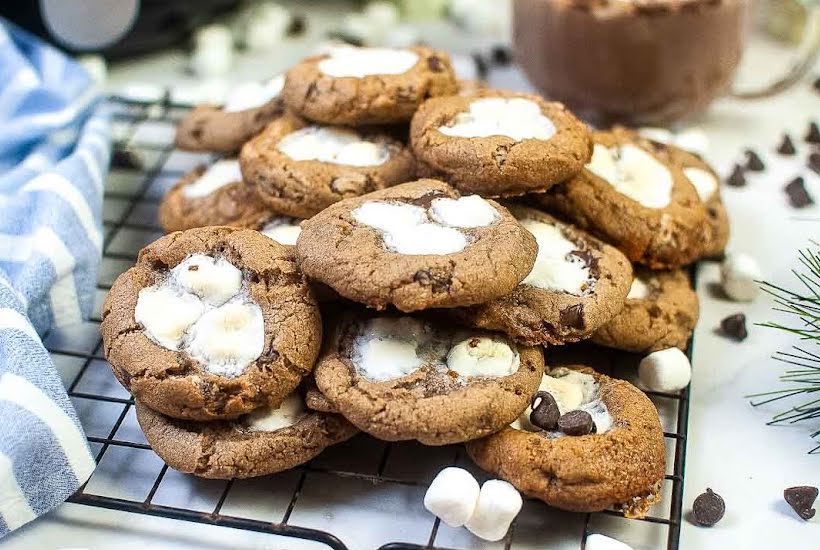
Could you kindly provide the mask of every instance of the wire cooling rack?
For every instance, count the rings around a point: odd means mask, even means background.
[[[393,550],[463,548],[516,548],[583,549],[589,533],[603,533],[627,542],[637,549],[678,548],[682,516],[682,502],[689,396],[687,389],[679,395],[649,393],[659,411],[664,428],[668,467],[660,501],[643,520],[627,519],[614,510],[593,514],[574,514],[555,510],[529,499],[505,539],[497,543],[482,542],[463,529],[452,529],[423,510],[422,500],[426,488],[439,469],[453,464],[471,469],[481,482],[488,477],[471,463],[460,446],[425,447],[415,443],[384,443],[362,434],[327,451],[304,466],[276,475],[250,480],[201,480],[170,470],[149,448],[136,422],[131,396],[116,382],[103,355],[99,329],[101,305],[116,276],[132,265],[139,249],[162,235],[155,216],[162,194],[187,171],[210,157],[173,149],[174,125],[187,110],[166,101],[141,103],[112,98],[115,149],[104,200],[104,246],[94,314],[89,323],[52,331],[45,340],[84,426],[98,465],[93,477],[68,501],[79,504],[271,534],[271,547]],[[587,363],[604,372],[626,378],[634,377],[634,356],[582,346],[552,353],[586,355]]]

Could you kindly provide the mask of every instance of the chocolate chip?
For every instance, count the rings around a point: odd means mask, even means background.
[[[287,29],[287,35],[292,37],[302,35],[306,31],[307,25],[307,21],[305,16],[301,14],[296,15],[292,16],[289,25]]]
[[[805,188],[805,180],[801,177],[797,177],[783,188],[788,195],[790,204],[795,208],[802,208],[814,204],[814,201]]]
[[[814,81],[813,86],[814,90],[819,93],[820,93],[820,77],[819,77]]]
[[[702,526],[712,526],[719,522],[723,517],[725,512],[725,503],[721,496],[714,492],[708,487],[705,493],[700,494],[695,500],[693,504],[693,515],[695,522]]]
[[[804,138],[805,142],[813,144],[820,144],[820,128],[816,122],[811,122],[808,129],[807,133]]]
[[[566,413],[559,418],[557,423],[558,429],[566,435],[575,436],[587,435],[593,432],[594,424],[591,416],[588,412],[580,410],[575,410]]]
[[[429,69],[434,72],[439,72],[443,69],[443,65],[440,58],[434,55],[427,58],[427,64]]]
[[[481,54],[477,53],[473,53],[472,58],[476,69],[477,75],[479,80],[485,80],[488,74],[489,70],[488,63]]]
[[[818,496],[818,488],[811,486],[796,486],[784,490],[784,497],[786,501],[799,516],[804,520],[808,520],[814,517],[816,511],[812,507]]]
[[[198,271],[199,266],[194,264],[188,267],[188,270],[192,272]]]
[[[509,47],[502,45],[497,45],[492,48],[492,60],[494,64],[504,66],[509,65],[512,61],[512,55]]]
[[[577,304],[568,307],[560,311],[559,318],[562,324],[571,328],[582,329],[585,327],[584,310],[583,304]]]
[[[796,149],[793,142],[791,138],[788,134],[784,134],[783,139],[781,143],[778,147],[777,152],[782,155],[790,156],[796,154]]]
[[[543,391],[539,391],[533,398],[531,402],[532,411],[529,418],[531,424],[543,430],[548,431],[555,430],[558,425],[559,418],[561,417],[557,403],[554,398],[549,392]]]
[[[143,163],[141,157],[134,151],[128,147],[122,148],[116,147],[113,151],[111,159],[111,166],[115,168],[135,170],[141,170],[143,167]]]
[[[759,172],[765,170],[765,165],[759,155],[754,151],[748,148],[745,152],[747,158],[746,167],[749,171]]]
[[[820,153],[814,152],[809,155],[807,163],[807,166],[816,173],[820,176]]]
[[[740,164],[735,164],[734,168],[730,176],[727,178],[726,183],[731,186],[736,187],[742,187],[746,185],[746,181],[745,176],[744,169]]]
[[[746,325],[746,318],[744,314],[740,313],[731,315],[723,319],[720,324],[721,333],[734,340],[739,342],[745,340],[748,336]]]

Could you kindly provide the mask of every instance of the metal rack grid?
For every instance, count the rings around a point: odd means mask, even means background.
[[[70,376],[63,375],[70,397],[77,402],[105,406],[114,423],[102,430],[84,424],[98,464],[115,448],[154,455],[147,444],[117,434],[133,411],[133,400],[124,392],[101,391],[99,381],[89,390],[85,381],[93,367],[104,380],[103,387],[119,387],[109,369],[98,369],[105,362],[98,331],[100,306],[114,278],[134,262],[136,249],[122,246],[124,233],[138,233],[137,247],[161,235],[155,214],[162,192],[188,169],[204,159],[172,149],[173,125],[186,111],[185,107],[170,104],[167,100],[154,103],[132,102],[114,98],[110,100],[114,119],[114,158],[105,196],[103,266],[97,289],[96,313],[82,331],[87,344],[75,345],[76,332],[47,334],[45,342],[57,363],[72,362],[76,367]],[[225,505],[236,485],[234,480],[224,483],[209,507],[162,504],[156,497],[173,472],[163,463],[144,498],[114,496],[95,489],[95,475],[68,500],[72,503],[285,536],[295,544],[297,539],[319,542],[326,547],[341,550],[348,548],[339,537],[321,528],[300,526],[293,516],[303,494],[308,476],[320,475],[340,481],[349,480],[378,487],[404,487],[423,492],[430,480],[390,474],[388,463],[401,452],[401,444],[380,444],[378,466],[369,472],[356,467],[355,460],[327,465],[316,459],[295,470],[289,498],[280,516],[262,519],[235,507],[226,512]],[[689,399],[688,389],[677,395],[650,393],[650,398],[665,405],[668,426],[664,426],[669,466],[664,485],[664,513],[626,521],[622,529],[632,530],[637,525],[653,525],[653,547],[679,548]],[[583,527],[573,531],[578,540],[568,542],[567,548],[584,548],[587,536],[600,528],[593,525],[597,518],[624,518],[620,512],[611,510],[595,514],[562,515],[562,521]],[[416,542],[387,542],[380,545],[383,550],[398,550],[443,548],[439,531],[447,527],[430,517],[431,528],[427,537],[416,534]],[[428,450],[440,458],[433,471],[454,464],[471,467],[460,445]],[[523,530],[520,516],[498,548],[523,548],[516,535]],[[539,522],[552,511],[537,501],[527,501]],[[635,360],[613,353],[609,368],[621,360]],[[357,438],[373,454],[367,435]],[[129,174],[124,185],[118,177]],[[649,514],[656,514],[657,504]]]

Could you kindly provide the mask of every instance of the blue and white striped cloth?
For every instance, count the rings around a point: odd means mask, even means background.
[[[40,337],[49,328],[79,322],[90,315],[102,243],[101,221],[102,189],[110,153],[109,122],[92,79],[75,61],[0,18],[0,537],[54,508],[72,494],[92,474],[95,464],[75,412]]]

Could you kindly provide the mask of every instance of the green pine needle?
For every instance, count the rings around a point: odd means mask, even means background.
[[[761,282],[762,290],[773,297],[776,311],[790,315],[795,319],[795,323],[787,325],[775,322],[760,323],[761,326],[792,333],[804,341],[820,346],[820,247],[816,241],[811,241],[811,247],[799,252],[799,261],[804,270],[791,270],[799,284],[799,290],[792,290],[766,282]],[[789,385],[781,389],[750,395],[752,406],[758,406],[783,400],[795,400],[799,403],[774,416],[768,425],[791,424],[820,418],[820,347],[815,351],[795,346],[791,352],[779,352],[774,355],[775,360],[795,368],[787,368],[779,379]],[[808,454],[820,454],[820,444],[810,450]],[[820,436],[820,429],[809,435],[813,438]]]

